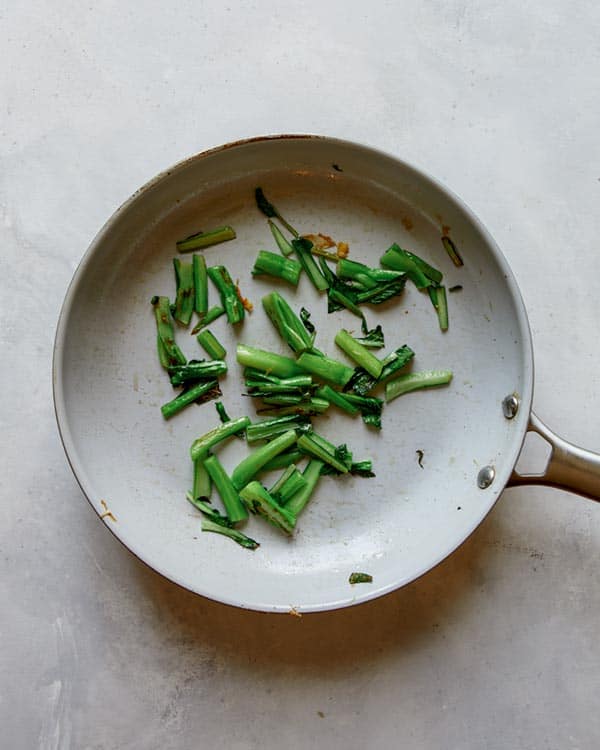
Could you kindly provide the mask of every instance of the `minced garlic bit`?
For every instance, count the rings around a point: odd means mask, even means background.
[[[114,522],[117,520],[114,515],[109,509],[105,501],[100,499],[100,503],[104,510],[104,511],[100,516],[101,520],[107,517]]]
[[[341,258],[345,258],[348,256],[349,252],[349,247],[348,243],[344,242],[341,242],[337,243],[337,255]]]

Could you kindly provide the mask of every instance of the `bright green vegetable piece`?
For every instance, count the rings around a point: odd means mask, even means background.
[[[290,513],[287,509],[279,505],[264,487],[257,481],[252,481],[241,489],[240,496],[250,511],[251,512],[262,516],[275,526],[288,535],[292,534],[296,521],[295,516]]]
[[[200,458],[205,458],[213,447],[224,440],[246,429],[250,422],[249,417],[244,416],[220,425],[196,439],[191,446],[190,452],[192,460],[195,461]]]
[[[247,549],[253,550],[259,547],[259,543],[244,534],[238,530],[234,528],[222,525],[206,517],[202,519],[201,526],[201,530],[204,532],[212,532],[221,534],[231,539],[243,547]]]
[[[252,272],[253,275],[266,275],[281,279],[297,287],[302,269],[301,265],[298,261],[273,253],[267,251],[261,250],[256,258]]]
[[[226,356],[226,350],[209,329],[205,329],[197,335],[197,341],[213,360],[223,360]]]
[[[174,258],[173,263],[175,272],[176,284],[176,293],[174,317],[178,322],[185,326],[189,326],[194,308],[194,291],[193,268],[192,263],[183,262],[178,258]]]
[[[244,307],[240,299],[236,285],[234,284],[228,271],[223,265],[209,267],[207,270],[208,276],[215,285],[218,291],[229,322],[233,325],[238,324],[244,320],[245,314]]]
[[[305,374],[303,368],[292,359],[270,352],[238,343],[236,351],[236,357],[238,362],[247,367],[251,367],[279,377],[286,378]]]
[[[424,388],[448,384],[452,378],[452,372],[448,370],[431,370],[411,373],[400,376],[388,382],[385,388],[385,394],[386,402],[389,402],[399,396],[412,391]]]
[[[258,473],[265,464],[280,453],[286,450],[296,443],[297,437],[295,430],[289,430],[266,444],[256,449],[248,456],[239,463],[232,473],[232,482],[235,488],[239,490],[251,481]]]
[[[378,378],[381,374],[383,366],[382,362],[376,357],[365,347],[348,333],[345,329],[341,329],[336,335],[335,342],[343,351],[361,367],[371,374],[373,377]]]
[[[169,402],[161,406],[161,411],[165,419],[169,419],[181,411],[182,409],[204,397],[203,401],[219,396],[220,392],[217,380],[208,380],[196,384],[188,389]]]
[[[175,342],[175,336],[173,326],[171,320],[170,303],[168,297],[162,296],[154,296],[151,301],[154,310],[157,327],[157,333],[163,347],[165,356],[170,366],[177,365],[181,365],[186,363],[186,358]],[[166,360],[161,358],[161,363]]]
[[[355,371],[352,368],[336,360],[323,356],[316,355],[305,352],[298,358],[297,363],[302,370],[311,374],[327,382],[343,387],[350,379]]]
[[[223,502],[228,517],[232,524],[245,520],[248,516],[246,508],[240,499],[237,489],[220,462],[215,455],[210,455],[204,461],[204,465],[214,484]]]
[[[236,234],[233,228],[229,226],[223,226],[207,232],[201,232],[193,234],[183,240],[178,241],[176,244],[177,250],[181,253],[193,251],[212,246],[230,240],[235,239]]]
[[[200,318],[196,325],[191,332],[192,335],[196,335],[201,329],[208,325],[221,316],[225,314],[225,310],[221,305],[216,305],[211,307],[204,316]]]
[[[290,513],[297,517],[307,504],[313,494],[317,484],[321,476],[321,472],[325,464],[320,459],[311,459],[308,463],[303,473],[306,484],[287,500],[285,507]]]
[[[194,254],[192,260],[194,292],[194,309],[201,319],[205,317],[208,310],[208,294],[207,271],[206,262],[204,256]]]

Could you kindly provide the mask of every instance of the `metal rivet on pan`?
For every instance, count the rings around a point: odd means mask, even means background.
[[[495,470],[493,466],[489,465],[482,468],[479,472],[477,478],[477,484],[480,489],[485,489],[489,487],[494,480],[495,476]]]
[[[511,419],[515,417],[518,411],[519,407],[519,399],[516,394],[513,393],[505,397],[502,402],[502,408],[505,419]]]

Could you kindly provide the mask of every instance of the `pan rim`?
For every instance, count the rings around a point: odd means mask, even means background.
[[[525,305],[511,267],[488,230],[468,206],[454,193],[430,174],[393,154],[366,144],[324,135],[298,133],[257,136],[224,144],[201,152],[178,162],[149,180],[121,204],[106,221],[92,240],[82,257],[67,288],[57,322],[53,351],[52,370],[54,408],[59,434],[69,465],[82,492],[98,516],[102,520],[101,515],[92,498],[95,494],[78,455],[76,444],[69,428],[63,378],[64,374],[62,357],[72,305],[79,285],[93,256],[114,224],[139,200],[160,183],[191,164],[231,149],[243,148],[256,143],[283,140],[321,141],[369,153],[375,158],[391,160],[404,170],[412,172],[437,190],[474,225],[485,239],[487,248],[500,268],[512,297],[512,303],[519,326],[521,351],[523,359],[523,391],[520,395],[520,428],[515,431],[512,443],[512,454],[505,459],[479,515],[473,521],[463,535],[438,553],[434,561],[413,573],[384,586],[366,589],[355,595],[349,595],[341,599],[313,604],[268,604],[260,601],[244,602],[208,591],[200,585],[192,587],[178,576],[145,558],[144,551],[108,522],[104,523],[115,537],[133,554],[148,567],[184,589],[227,605],[256,611],[289,613],[292,608],[301,613],[328,611],[366,602],[383,596],[416,580],[439,565],[469,538],[490,512],[507,484],[524,442],[533,398],[534,367],[532,337]]]

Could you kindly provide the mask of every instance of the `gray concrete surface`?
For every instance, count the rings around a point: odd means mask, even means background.
[[[369,143],[401,156],[436,175],[469,203],[491,230],[515,270],[530,316],[536,354],[536,412],[566,438],[600,450],[598,308],[600,294],[599,7],[593,2],[373,2],[193,3],[41,2],[5,3],[1,13],[1,122],[0,216],[2,386],[1,399],[2,455],[0,522],[0,745],[8,750],[169,750],[193,748],[437,748],[594,750],[600,745],[598,624],[599,620],[600,506],[552,489],[508,490],[484,524],[456,554],[422,579],[393,595],[352,610],[296,618],[244,612],[203,600],[173,586],[135,560],[97,520],[76,485],[63,454],[53,419],[50,368],[54,328],[67,283],[88,243],[110,213],[143,182],[168,165],[199,150],[247,135],[288,131],[325,133]]]

